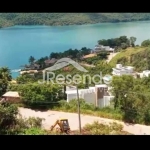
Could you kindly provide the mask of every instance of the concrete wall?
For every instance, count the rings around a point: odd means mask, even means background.
[[[77,99],[77,94],[76,93],[70,94],[72,93],[68,94],[67,95],[67,102],[69,102],[74,99]],[[79,98],[83,98],[81,94],[79,94]]]
[[[111,102],[114,98],[114,96],[104,96],[103,100],[104,102],[104,107],[110,106],[111,104]]]
[[[94,104],[95,105],[96,96],[94,91],[88,90],[88,88],[86,92],[85,90],[83,93],[83,99],[88,103]]]
[[[94,104],[96,106],[102,108],[110,105],[110,102],[113,98],[113,96],[109,96],[111,95],[107,92],[108,88],[106,85],[96,85],[95,87],[91,87],[88,89],[81,89],[78,91],[79,93],[79,98],[82,98],[83,99],[88,103]],[[77,99],[77,91],[76,90],[72,90],[70,91],[66,91],[67,97],[67,102],[71,101],[73,99]]]
[[[78,91],[79,93],[79,98],[83,99],[87,102],[90,103],[95,104],[95,93],[93,89],[83,89]],[[77,91],[75,90],[71,91],[66,91],[67,95],[67,102],[71,101],[73,99],[77,99]]]
[[[18,103],[22,100],[20,98],[16,97],[4,97],[3,95],[3,98],[7,101],[11,102],[12,103]]]
[[[141,77],[139,78],[148,77],[150,76],[150,71],[143,71],[142,73],[138,73],[138,75]]]
[[[112,99],[113,101],[114,96],[104,96],[103,98],[99,99],[98,100],[98,107],[102,108],[105,107],[112,105],[111,104]]]

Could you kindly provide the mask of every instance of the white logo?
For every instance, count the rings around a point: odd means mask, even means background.
[[[58,60],[53,66],[45,69],[44,71],[54,71],[62,68],[69,65],[70,64],[71,64],[77,69],[83,72],[88,72],[88,71],[76,62],[69,58],[63,58],[59,60]]]
[[[103,79],[102,72],[99,73],[101,74],[96,74],[93,76],[87,74],[88,71],[76,62],[72,60],[69,58],[63,58],[59,60],[54,64],[54,65],[43,70],[43,81],[38,81],[39,84],[41,84],[45,83],[46,80],[48,85],[51,81],[51,83],[64,84],[70,85],[73,84],[78,84],[82,83],[85,84],[89,84],[94,83],[95,85],[100,84],[102,84],[102,80],[103,80],[105,84],[109,84],[111,80],[112,77],[110,75],[106,75]],[[74,67],[82,72],[87,73],[85,74],[77,74],[73,75],[69,74],[69,70],[68,73],[66,75],[60,74],[56,75],[53,71],[55,71],[62,68],[67,66],[70,65],[70,64],[74,66]]]
[[[103,78],[104,83],[106,84],[110,84],[112,80],[112,76],[110,75],[105,75]]]

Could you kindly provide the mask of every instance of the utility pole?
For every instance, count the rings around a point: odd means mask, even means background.
[[[149,62],[148,64],[149,58],[147,56],[147,70],[149,70]]]
[[[78,85],[76,85],[77,91],[77,95],[78,107],[78,114],[79,126],[79,131],[81,135],[81,123],[80,110],[80,105],[79,98]]]

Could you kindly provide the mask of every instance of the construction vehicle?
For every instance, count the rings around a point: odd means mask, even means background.
[[[70,133],[70,128],[69,124],[68,119],[59,119],[61,120],[57,120],[54,125],[53,124],[50,128],[50,131],[52,131],[56,126],[57,125],[60,127],[55,129],[57,130],[55,131],[68,134]]]

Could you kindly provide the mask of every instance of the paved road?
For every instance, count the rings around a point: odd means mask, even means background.
[[[72,113],[61,112],[53,111],[45,111],[45,112],[30,110],[32,109],[23,108],[19,108],[20,114],[24,117],[28,118],[29,117],[38,117],[46,119],[43,122],[43,128],[47,129],[51,128],[49,127],[54,124],[57,119],[60,119],[65,118],[69,120],[69,125],[70,123],[71,130],[77,130],[79,128],[78,123],[78,114]],[[150,126],[141,125],[135,124],[137,125],[129,125],[119,121],[111,120],[113,119],[108,119],[97,117],[85,115],[81,115],[81,118],[82,128],[85,124],[89,123],[93,123],[95,121],[99,121],[101,123],[108,124],[106,123],[116,122],[122,124],[124,127],[124,131],[126,131],[136,135],[142,135],[147,134],[145,135],[150,135]]]

